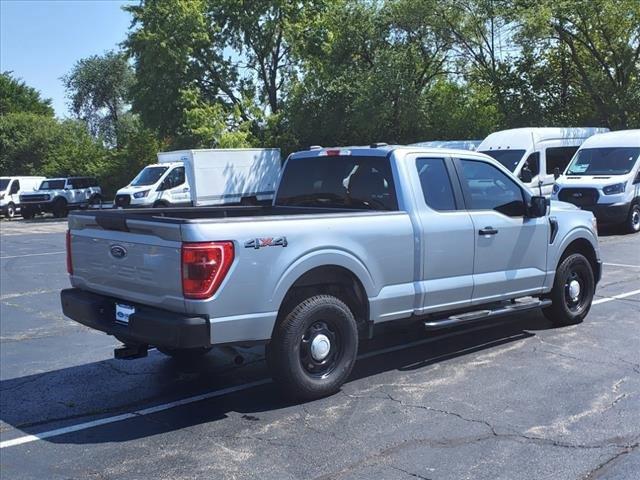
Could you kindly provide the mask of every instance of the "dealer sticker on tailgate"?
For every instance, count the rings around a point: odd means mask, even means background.
[[[115,318],[116,322],[123,324],[128,325],[130,315],[135,314],[135,307],[128,305],[116,303]]]

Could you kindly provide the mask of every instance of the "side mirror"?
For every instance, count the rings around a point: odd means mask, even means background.
[[[545,216],[547,211],[547,199],[543,196],[533,196],[530,200],[528,207],[528,217],[533,218],[537,218]]]
[[[553,171],[554,179],[555,179],[559,178],[560,174],[560,170],[559,167],[555,167]]]
[[[531,170],[525,167],[526,168],[523,168],[520,174],[520,179],[525,183],[529,183],[532,181],[533,177]]]

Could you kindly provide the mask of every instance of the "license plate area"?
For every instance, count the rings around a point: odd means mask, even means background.
[[[116,303],[115,308],[115,322],[124,325],[128,325],[130,316],[134,314],[136,310],[134,306],[124,304]]]

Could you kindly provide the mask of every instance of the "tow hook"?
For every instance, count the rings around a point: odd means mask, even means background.
[[[117,359],[131,360],[141,358],[147,357],[148,353],[148,345],[144,344],[140,345],[126,345],[126,344],[114,349],[114,358]]]

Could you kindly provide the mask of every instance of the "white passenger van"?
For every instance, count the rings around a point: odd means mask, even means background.
[[[125,187],[117,191],[114,204],[119,208],[136,207],[202,206],[244,202],[246,200],[256,203],[271,201],[279,178],[281,167],[280,149],[248,149],[216,149],[175,151],[158,153],[158,163],[147,166]]]
[[[16,176],[12,177],[0,177],[0,211],[6,218],[13,218],[20,209],[20,202],[19,198],[21,193],[30,192],[37,189],[40,184],[46,177],[30,176]]]
[[[595,134],[607,132],[608,128],[568,128],[547,127],[543,128],[521,128],[499,131],[491,134],[482,141],[476,150],[494,158],[520,178],[530,189],[545,196],[550,196],[554,180],[554,172],[557,168],[560,173],[564,170],[580,145],[588,138]]]
[[[601,134],[591,137],[583,143],[562,176],[557,179],[553,189],[552,198],[572,203],[583,209],[592,211],[599,223],[624,225],[629,232],[640,232],[640,130],[625,130]]]

